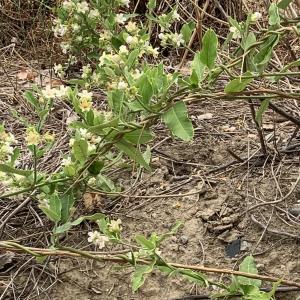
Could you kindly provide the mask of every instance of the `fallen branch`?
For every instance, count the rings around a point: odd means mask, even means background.
[[[61,247],[61,249],[48,249],[28,247],[19,244],[14,242],[8,241],[0,241],[0,249],[8,251],[26,253],[31,255],[40,256],[60,256],[79,257],[83,257],[94,260],[99,261],[109,261],[119,263],[129,263],[131,260],[127,256],[121,255],[111,255],[111,252],[106,255],[95,255],[95,252],[87,251],[83,251],[67,247]],[[281,284],[289,286],[300,287],[300,283],[292,281],[274,277],[261,275],[238,271],[226,269],[211,268],[202,266],[187,265],[176,263],[167,263],[167,265],[178,268],[183,269],[205,272],[210,273],[229,274],[271,282],[281,282]],[[138,259],[137,258],[136,262],[142,264],[150,264],[151,262],[146,260]]]

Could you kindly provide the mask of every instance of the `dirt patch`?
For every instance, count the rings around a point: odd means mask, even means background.
[[[234,269],[248,253],[254,255],[260,273],[298,281],[300,276],[299,229],[299,218],[289,213],[289,209],[298,205],[299,186],[285,199],[299,175],[298,164],[298,151],[283,154],[279,157],[270,150],[270,157],[263,157],[258,153],[244,162],[237,162],[230,153],[229,149],[242,159],[249,157],[258,150],[257,138],[253,133],[253,126],[247,107],[241,107],[239,103],[217,103],[213,108],[210,103],[204,103],[193,109],[194,122],[197,128],[194,142],[187,144],[169,139],[155,147],[161,140],[154,142],[154,174],[145,173],[136,179],[129,171],[118,180],[124,185],[131,186],[134,197],[123,198],[118,201],[104,198],[107,207],[102,210],[114,218],[121,218],[123,223],[123,236],[130,240],[136,232],[148,236],[153,232],[162,233],[167,232],[177,220],[181,220],[184,224],[177,234],[166,241],[161,247],[162,255],[166,260],[183,264],[198,265]],[[109,263],[99,263],[79,259],[73,260],[62,258],[49,260],[45,266],[33,264],[39,271],[42,277],[53,276],[53,286],[39,295],[38,299],[127,299],[165,299],[170,300],[196,294],[208,294],[210,291],[177,277],[168,277],[156,271],[148,277],[144,285],[138,293],[132,294],[130,287],[131,269],[119,269]],[[77,244],[78,248],[86,247],[87,231],[91,230],[86,223],[79,231],[71,231],[62,243],[67,244]],[[278,137],[283,137],[277,147],[281,148],[292,133],[294,127],[288,122],[276,124]],[[241,243],[241,251],[234,257],[228,256],[228,246],[238,239]],[[299,299],[300,292],[278,294],[276,299]],[[208,112],[213,114],[213,118],[199,121],[198,116]],[[230,277],[210,274],[209,277],[217,281]],[[249,210],[264,201],[269,202],[278,201],[278,203],[265,205]],[[274,117],[270,114],[266,119],[266,123],[271,122]],[[164,128],[157,128],[162,139]],[[274,147],[274,142],[270,141],[269,148]],[[138,198],[139,194],[150,198]],[[151,197],[160,193],[162,197]]]

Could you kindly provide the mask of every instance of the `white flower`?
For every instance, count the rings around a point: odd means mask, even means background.
[[[76,32],[80,30],[80,25],[77,23],[73,23],[71,26],[74,32]]]
[[[135,22],[133,22],[129,21],[127,25],[125,27],[128,32],[133,33],[137,32],[138,30],[138,28]]]
[[[105,243],[109,241],[109,238],[104,235],[101,235],[99,231],[92,231],[94,232],[89,232],[88,235],[89,236],[88,241],[90,243],[92,243],[99,247],[99,249],[101,249],[105,247]]]
[[[120,221],[122,220],[118,219],[115,221],[116,220],[111,220],[109,224],[108,225],[109,230],[110,232],[114,232],[119,233],[121,231],[122,227],[120,226],[122,222]]]
[[[129,7],[130,1],[131,0],[119,0],[120,4],[120,5],[124,6]]]
[[[126,46],[125,45],[121,45],[123,46],[120,46],[119,50],[119,54],[122,55],[123,54],[124,55],[128,55],[129,52]]]
[[[91,137],[91,133],[89,133],[87,129],[83,128],[81,128],[80,127],[79,132],[82,138],[89,139]]]
[[[160,40],[161,38],[161,44],[164,48],[167,44],[167,43],[169,36],[168,34],[164,34],[162,31],[158,36]]]
[[[67,54],[68,50],[70,50],[70,45],[67,43],[60,43],[60,46],[62,50],[63,54]]]
[[[78,120],[78,116],[76,115],[71,115],[71,116],[67,118],[66,123],[68,125]]]
[[[76,37],[76,41],[80,43],[81,41],[82,43],[83,37],[79,35],[79,36]]]
[[[69,147],[72,147],[74,145],[75,139],[73,138],[72,137],[69,141]]]
[[[85,1],[82,2],[77,4],[77,12],[80,13],[87,13],[85,12],[89,11],[89,6],[87,2]]]
[[[87,65],[82,67],[82,78],[85,79],[92,73],[92,68],[91,70],[90,64]]]
[[[65,35],[67,31],[67,27],[65,25],[61,24],[57,24],[54,29],[53,32],[54,30],[54,36],[57,37],[61,37]]]
[[[91,10],[89,14],[89,16],[91,19],[95,19],[99,17],[100,15],[98,10],[94,9],[95,10]]]
[[[232,36],[233,39],[237,39],[241,37],[240,32],[236,27],[232,26],[229,28],[229,31],[234,34]]]
[[[96,145],[95,145],[88,143],[88,151],[89,153],[97,151],[96,150]]]
[[[99,136],[94,136],[94,134],[91,138],[90,142],[93,144],[99,144],[102,140],[103,139]]]
[[[72,163],[71,157],[70,156],[68,157],[63,159],[61,165],[66,166],[70,166]]]
[[[107,30],[103,30],[100,35],[99,41],[100,39],[100,41],[109,40],[111,37],[111,32]]]
[[[126,39],[126,43],[134,47],[135,46],[139,43],[137,42],[139,42],[137,37],[135,35],[134,37],[129,35]]]
[[[65,1],[62,3],[62,7],[67,10],[71,9],[73,6],[73,2],[71,1]]]
[[[89,179],[87,183],[88,183],[89,186],[93,186],[96,182],[96,178],[94,177],[93,177]]]
[[[117,88],[121,90],[125,90],[128,86],[128,84],[126,82],[122,81],[120,81],[119,83],[118,81]]]
[[[136,80],[140,78],[142,74],[138,69],[135,69],[133,73],[132,72],[132,77]]]
[[[63,66],[60,64],[56,65],[56,63],[53,68],[55,73],[58,74],[63,71]]]
[[[173,20],[180,21],[180,16],[177,11],[174,11],[172,17]]]
[[[181,46],[179,45],[184,44],[184,41],[183,36],[180,32],[180,34],[176,33],[173,33],[171,36],[171,38],[172,42],[177,46]]]
[[[91,92],[86,91],[88,90],[82,90],[82,92],[78,93],[78,94],[80,98],[80,100],[84,100],[83,99],[90,101],[92,100],[93,93]]]
[[[251,22],[255,22],[261,18],[262,16],[263,15],[259,12],[256,12],[252,14],[250,18]]]
[[[126,20],[126,18],[123,13],[119,13],[121,14],[116,14],[116,15],[115,19],[118,24],[124,24],[124,23]]]
[[[146,43],[145,48],[146,53],[151,55],[156,58],[157,56],[158,58],[159,53],[158,48],[154,48],[150,45],[148,44],[150,43]]]
[[[56,89],[56,96],[60,98],[64,98],[67,97],[69,88],[67,86],[61,85],[60,84],[59,89]]]
[[[56,89],[50,87],[50,85],[47,85],[45,89],[41,91],[41,92],[43,96],[44,97],[48,99],[52,99],[56,97],[56,91],[57,93]]]

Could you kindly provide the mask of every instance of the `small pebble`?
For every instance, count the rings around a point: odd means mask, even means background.
[[[183,235],[179,238],[179,240],[182,245],[186,245],[188,243],[189,239],[187,236]]]

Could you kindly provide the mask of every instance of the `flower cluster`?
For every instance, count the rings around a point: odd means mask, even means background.
[[[184,44],[184,42],[183,35],[180,33],[165,33],[161,32],[159,35],[159,37],[161,40],[161,45],[164,47],[168,45],[169,44],[179,47]]]
[[[88,232],[88,242],[91,243],[92,243],[98,247],[100,248],[98,249],[103,249],[105,247],[105,243],[109,241],[109,238],[104,235],[100,235],[102,234],[98,231],[94,231],[92,232]]]
[[[0,163],[5,163],[13,153],[14,148],[11,146],[16,143],[16,141],[13,135],[14,134],[8,133],[6,132],[3,124],[1,124],[0,127]]]

